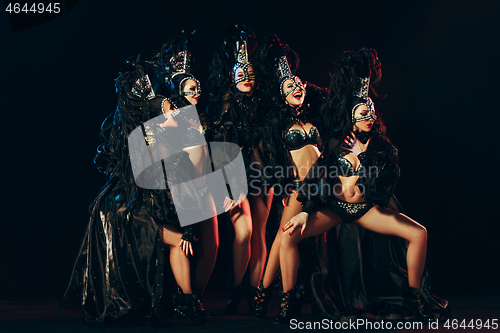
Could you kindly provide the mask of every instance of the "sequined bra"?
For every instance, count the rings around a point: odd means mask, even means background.
[[[289,150],[296,150],[301,148],[307,145],[313,145],[318,144],[320,136],[319,132],[315,126],[312,126],[308,134],[304,130],[296,129],[290,129],[284,136],[285,144]]]
[[[357,171],[350,161],[344,157],[346,155],[342,155],[338,157],[337,164],[338,169],[339,167],[338,174],[339,176],[348,177],[352,176],[356,176],[360,174],[359,167]]]

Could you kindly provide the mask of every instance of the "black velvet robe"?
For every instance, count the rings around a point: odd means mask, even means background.
[[[185,152],[170,155],[171,143],[179,140],[186,136],[186,132],[173,128],[162,128],[156,123],[142,123],[144,137],[151,155],[158,161],[163,157],[163,162],[158,162],[146,168],[135,180],[128,155],[122,162],[124,166],[119,174],[108,174],[108,180],[93,204],[87,229],[73,269],[69,285],[59,307],[74,309],[83,313],[85,322],[92,327],[104,327],[113,322],[124,322],[131,324],[144,320],[152,315],[158,317],[165,311],[164,305],[169,305],[170,301],[169,295],[176,282],[167,269],[169,260],[164,254],[164,245],[159,233],[159,228],[163,225],[172,225],[182,231],[193,226],[180,228],[171,192],[168,188],[145,189],[136,184],[148,176],[164,182],[164,170],[174,170],[177,178],[168,180],[178,184],[194,178],[194,169],[189,159],[189,154]],[[175,202],[191,209],[201,209],[200,195],[196,188],[185,188],[182,201]],[[103,162],[98,166],[102,171],[109,163],[109,152],[112,148],[108,147],[100,152],[95,162]],[[153,108],[156,115],[161,115],[161,96],[143,106]],[[130,151],[129,154],[144,154],[144,152]],[[184,121],[178,117],[177,122]]]

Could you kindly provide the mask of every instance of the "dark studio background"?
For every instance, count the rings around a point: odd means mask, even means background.
[[[98,134],[101,122],[115,109],[117,97],[113,81],[124,60],[139,53],[149,57],[152,51],[159,49],[167,37],[183,28],[187,30],[197,29],[191,50],[196,58],[195,74],[204,85],[207,79],[207,69],[213,53],[220,44],[225,30],[235,23],[249,24],[260,36],[268,32],[275,33],[301,56],[301,67],[297,73],[303,79],[326,87],[329,82],[328,72],[343,50],[364,47],[376,48],[382,62],[383,78],[378,90],[388,97],[374,101],[388,128],[388,135],[400,151],[402,175],[396,193],[407,214],[427,227],[429,234],[428,263],[436,293],[444,296],[465,293],[499,293],[500,268],[498,201],[498,118],[499,6],[477,1],[427,1],[379,3],[358,1],[282,2],[272,5],[267,1],[213,3],[209,2],[137,1],[124,0],[102,1],[80,0],[72,10],[47,23],[13,33],[5,13],[0,14],[1,48],[2,175],[2,221],[0,232],[0,300],[59,300],[65,288],[88,220],[88,207],[105,181],[91,162],[99,142]],[[219,278],[221,271],[215,271],[212,280]],[[198,105],[206,106],[206,94]]]

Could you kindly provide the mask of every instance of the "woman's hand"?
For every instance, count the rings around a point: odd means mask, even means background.
[[[308,213],[304,212],[302,212],[290,219],[290,221],[285,224],[282,230],[285,233],[288,229],[289,231],[289,235],[291,235],[297,226],[301,226],[301,234],[302,236],[307,225]]]
[[[226,197],[224,203],[224,211],[227,212],[237,205],[236,201],[235,201],[228,197]]]
[[[192,225],[188,225],[190,226],[184,227],[183,234],[182,234],[179,246],[181,247],[181,249],[186,256],[189,256],[189,254],[193,255],[193,251],[192,242],[198,241],[199,239],[196,235],[196,230],[194,226]]]
[[[200,133],[203,133],[203,127],[199,122],[192,120],[194,119],[189,119],[189,124],[193,127],[197,128]]]
[[[180,246],[183,252],[186,256],[189,256],[190,253],[192,257],[193,255],[192,243],[183,239],[181,239],[180,244]]]
[[[237,206],[240,206],[241,208],[241,204],[245,198],[245,194],[241,193],[239,199],[236,201],[228,197],[227,196],[224,202],[224,208],[225,212],[227,212]]]
[[[361,153],[365,152],[371,139],[371,138],[364,144],[356,138],[355,134],[351,131],[350,136],[349,136],[343,141],[350,147],[345,147],[343,148],[349,151],[350,151],[357,156]]]

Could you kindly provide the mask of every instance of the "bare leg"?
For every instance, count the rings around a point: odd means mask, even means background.
[[[214,268],[216,260],[219,242],[218,227],[218,222],[217,217],[215,217],[200,223],[200,239],[202,247],[202,252],[198,260],[195,279],[194,288],[195,293],[202,294],[208,282]]]
[[[296,228],[292,234],[288,234],[288,231],[282,234],[280,245],[280,251],[279,255],[282,274],[283,291],[287,292],[293,289],[296,283],[298,267],[299,267],[299,254],[297,244],[302,240],[308,237],[316,236],[328,230],[336,225],[341,223],[341,219],[329,209],[323,209],[309,215],[306,228],[302,236],[300,232],[300,228]]]
[[[282,229],[289,220],[300,212],[302,208],[301,203],[296,200],[297,194],[295,193],[289,197],[284,200],[284,208],[281,221],[280,226],[272,245],[264,275],[262,287],[266,288],[270,287],[277,275],[279,270],[280,264],[280,246],[281,238],[283,234]]]
[[[259,194],[249,196],[252,217],[253,229],[251,240],[251,253],[249,265],[250,277],[250,285],[255,287],[259,285],[263,272],[267,254],[266,237],[266,227],[274,192],[273,188],[266,194],[262,188]]]
[[[422,277],[425,264],[427,247],[427,231],[423,226],[405,215],[383,207],[375,206],[354,223],[367,229],[381,234],[398,236],[409,241],[407,253],[408,278],[410,287],[421,289]]]
[[[246,199],[242,201],[241,206],[237,206],[230,210],[229,215],[234,227],[235,233],[235,238],[233,244],[233,256],[234,278],[235,284],[239,284],[242,282],[250,257],[250,241],[252,234],[252,222],[250,208],[248,200]]]
[[[208,282],[214,268],[219,244],[218,225],[217,217],[213,217],[213,218],[203,221],[199,224],[200,238],[202,248],[202,252],[197,263],[194,284],[194,292],[198,294],[202,294]],[[216,215],[216,208],[212,197],[209,193],[204,196],[204,201],[205,207],[210,207]]]
[[[190,264],[189,259],[183,252],[180,246],[181,236],[182,238],[182,233],[178,232],[174,227],[167,225],[163,226],[163,240],[165,245],[169,247],[170,253],[170,265],[175,279],[177,283],[185,294],[192,294],[190,275]]]

